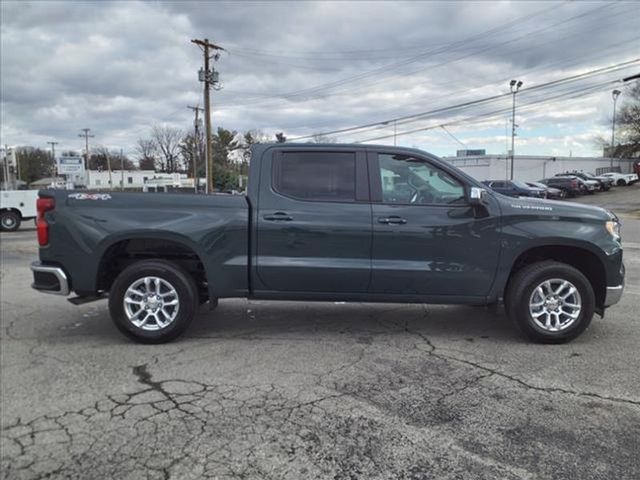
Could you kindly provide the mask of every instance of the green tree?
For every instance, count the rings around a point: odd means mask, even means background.
[[[214,165],[228,167],[230,164],[230,159],[229,157],[230,153],[241,148],[240,142],[236,138],[238,134],[236,131],[231,131],[221,127],[220,126],[212,137],[212,156]]]
[[[197,174],[198,178],[204,177],[206,169],[205,162],[206,161],[204,139],[202,135],[195,136],[195,132],[184,136],[180,144],[180,152],[186,172],[189,176],[193,176],[194,166],[194,162],[196,162]]]
[[[272,142],[268,136],[259,130],[249,130],[243,135],[241,148],[242,150],[242,162],[239,169],[239,173],[243,175],[248,175],[248,170],[251,154],[251,147],[256,144],[261,143],[270,143]]]
[[[55,164],[49,152],[43,149],[27,147],[22,147],[17,149],[17,160],[19,164],[20,180],[30,183],[39,179],[53,176],[55,172]]]
[[[278,143],[285,143],[286,141],[286,137],[283,132],[280,132],[275,134],[277,144]]]
[[[228,167],[224,167],[219,169],[214,172],[214,181],[216,190],[226,192],[233,190],[238,188],[238,174],[232,170]]]

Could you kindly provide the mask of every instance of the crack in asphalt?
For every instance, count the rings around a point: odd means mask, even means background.
[[[303,364],[277,370],[280,376],[300,375],[308,380],[284,385],[255,381],[244,384],[242,375],[236,383],[221,379],[157,378],[151,370],[171,364],[180,352],[190,351],[189,362],[209,360],[186,346],[152,355],[146,362],[128,366],[135,388],[109,392],[89,406],[27,419],[19,418],[1,427],[2,453],[0,478],[90,477],[97,478],[293,478],[381,478],[416,479],[493,478],[498,479],[551,478],[571,464],[570,476],[583,479],[597,478],[598,469],[609,468],[617,479],[638,477],[640,465],[634,464],[629,448],[620,448],[633,442],[639,426],[638,402],[552,387],[536,387],[483,364],[452,356],[435,345],[425,333],[410,327],[410,322],[374,320],[384,327],[373,332],[353,332],[347,358],[317,373]],[[575,451],[576,440],[568,435],[566,421],[560,431],[555,430],[553,418],[570,416],[573,410],[601,409],[628,423],[591,440],[598,453]],[[523,446],[539,440],[526,437],[536,430],[558,457],[530,458]],[[531,425],[529,411],[523,420],[519,405],[525,401],[544,421]],[[514,388],[508,396],[491,378],[507,379]],[[556,394],[569,395],[576,400],[568,403],[545,397]],[[484,403],[495,397],[490,418],[483,414]],[[589,416],[573,424],[589,431]],[[258,332],[252,333],[249,341],[262,340]],[[397,329],[406,334],[386,337]],[[604,404],[583,404],[587,398]],[[616,455],[615,464],[602,459]],[[526,439],[513,445],[512,437]]]
[[[409,322],[405,321],[403,325],[390,321],[394,324],[408,333],[419,337],[429,348],[426,353],[445,360],[452,360],[484,371],[489,374],[481,377],[484,378],[494,375],[515,383],[527,389],[550,393],[557,393],[594,398],[602,400],[640,406],[640,400],[603,395],[595,392],[585,392],[558,387],[544,387],[531,384],[513,375],[508,374],[494,368],[475,362],[444,353],[434,345],[430,339],[421,332],[409,328]],[[425,316],[429,314],[425,307]]]

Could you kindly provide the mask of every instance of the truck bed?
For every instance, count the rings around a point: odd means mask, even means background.
[[[217,297],[244,295],[248,290],[249,206],[246,196],[234,195],[210,195],[155,193],[134,193],[40,190],[40,197],[55,197],[55,209],[46,213],[50,231],[50,245],[40,249],[40,260],[45,263],[63,265],[73,282],[70,288],[80,295],[93,295],[101,291],[101,281],[98,277],[99,268],[116,254],[120,259],[136,255],[138,250],[143,251],[151,244],[173,252],[177,256],[190,256],[194,262],[198,262],[208,280],[209,291]]]

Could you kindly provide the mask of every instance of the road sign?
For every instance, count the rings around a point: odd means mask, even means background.
[[[73,174],[77,175],[84,173],[84,165],[82,157],[74,156],[62,156],[58,158],[58,173],[66,175]]]

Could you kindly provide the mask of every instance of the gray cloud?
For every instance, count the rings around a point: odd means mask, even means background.
[[[549,2],[317,2],[232,3],[212,2],[30,2],[3,1],[1,31],[2,143],[43,145],[54,138],[65,148],[79,148],[78,128],[92,127],[96,143],[131,151],[135,141],[157,122],[190,129],[191,115],[185,105],[201,102],[201,87],[196,78],[202,56],[189,39],[206,37],[229,49],[217,64],[225,89],[213,94],[214,124],[237,130],[257,128],[269,133],[284,130],[290,137],[376,121],[506,92],[509,78],[523,78],[526,87],[638,56],[640,8],[637,3]],[[587,132],[605,129],[611,111],[608,85],[590,95],[522,109],[523,135],[531,134],[524,144],[530,152],[544,153],[567,146],[575,138],[576,148],[593,149],[583,138]],[[505,116],[451,127],[457,136],[494,150],[505,146],[496,140],[504,129]],[[459,147],[449,136],[423,132],[402,137],[403,144],[422,146],[438,153],[449,153]],[[360,140],[394,131],[391,126],[371,132],[344,136],[339,140]],[[610,79],[620,78],[619,72],[567,86],[566,91]],[[408,129],[451,121],[455,116],[442,116],[402,127]],[[509,106],[508,100],[466,113],[475,114]],[[543,98],[522,92],[523,103]],[[542,141],[545,135],[554,141]]]

